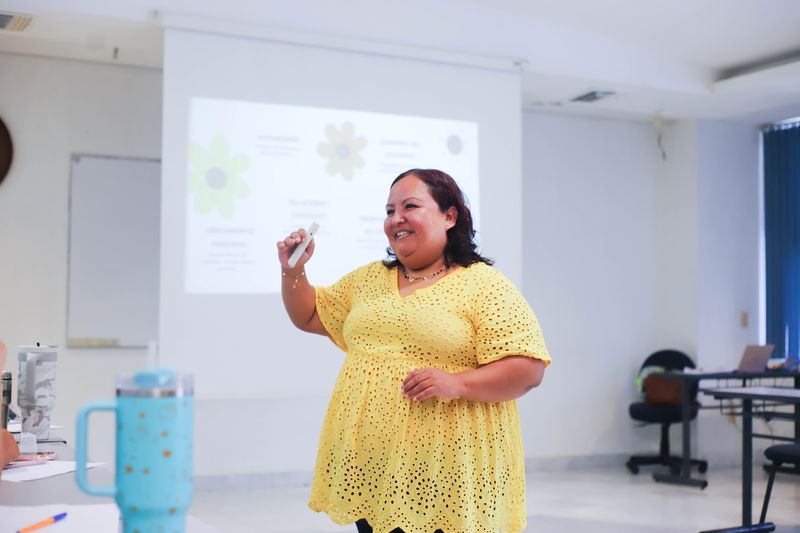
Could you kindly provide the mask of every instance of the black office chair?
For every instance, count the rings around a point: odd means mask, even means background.
[[[781,444],[768,447],[765,451],[765,456],[773,462],[769,470],[769,478],[760,516],[759,525],[763,525],[768,528],[772,525],[772,529],[758,529],[760,531],[770,531],[774,530],[774,525],[765,521],[775,475],[778,470],[784,463],[788,463],[796,465],[800,464],[800,444]]]
[[[679,475],[681,464],[681,457],[670,455],[669,428],[672,423],[680,423],[682,419],[681,405],[648,405],[643,400],[630,404],[629,413],[632,419],[648,424],[656,423],[661,425],[661,434],[659,455],[634,455],[627,461],[626,466],[631,473],[638,474],[640,465],[661,465],[668,466],[673,475]],[[651,366],[663,367],[667,370],[682,370],[686,368],[695,368],[695,364],[687,354],[674,350],[662,350],[649,355],[640,368]],[[696,384],[691,392],[693,404],[691,410],[691,419],[696,418],[698,411],[698,406],[694,404],[694,399],[697,393]],[[698,466],[699,472],[705,472],[707,468],[707,461],[692,459],[691,463]]]

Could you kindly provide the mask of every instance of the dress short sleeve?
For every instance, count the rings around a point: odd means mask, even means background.
[[[357,285],[357,281],[364,269],[363,267],[348,274],[329,287],[315,287],[316,295],[316,311],[331,340],[341,349],[346,352],[348,348],[343,335],[344,322],[350,312],[354,290]]]
[[[480,274],[474,278],[474,284],[472,288],[472,316],[476,331],[476,355],[479,364],[486,364],[510,355],[522,355],[542,360],[548,366],[551,362],[538,321],[532,309],[519,291],[500,271],[483,264],[477,264],[472,267],[478,267]]]

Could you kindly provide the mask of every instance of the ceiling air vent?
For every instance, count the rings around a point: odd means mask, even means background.
[[[22,32],[27,28],[32,19],[31,15],[16,13],[0,12],[0,30]]]
[[[593,102],[617,94],[613,91],[601,91],[595,90],[576,97],[571,100],[573,102]]]

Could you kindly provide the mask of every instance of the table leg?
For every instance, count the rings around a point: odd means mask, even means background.
[[[794,422],[794,432],[795,442],[800,443],[800,404],[795,403],[794,408],[794,413],[795,417]],[[795,389],[800,388],[800,377],[796,376],[793,379]]]
[[[700,533],[764,533],[774,531],[776,526],[771,522],[753,525],[752,520],[752,400],[742,398],[742,416],[743,423],[742,440],[742,525],[730,528],[708,530]]]
[[[691,381],[684,379],[682,383],[682,450],[681,477],[689,478],[691,475],[691,441],[690,437],[691,433],[691,409],[692,405],[691,390]]]
[[[752,525],[752,399],[742,399],[742,406],[743,411],[742,452],[742,526],[748,526]]]

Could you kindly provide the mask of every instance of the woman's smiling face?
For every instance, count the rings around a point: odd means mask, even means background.
[[[384,223],[384,230],[390,246],[398,259],[405,267],[414,270],[420,270],[432,265],[443,256],[447,240],[447,230],[455,224],[456,210],[452,207],[442,212],[425,183],[413,174],[400,179],[391,189],[386,207],[387,216]]]

